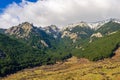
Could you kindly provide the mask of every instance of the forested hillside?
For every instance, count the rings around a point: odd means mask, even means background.
[[[42,65],[51,64],[55,63],[55,59],[56,61],[57,59],[51,56],[51,53],[48,54],[43,51],[36,49],[34,49],[31,47],[22,42],[15,39],[12,39],[7,36],[6,36],[2,34],[0,34],[0,52],[1,50],[0,57],[0,76],[3,76],[7,74],[13,73],[19,70],[26,68],[33,67],[38,65]],[[57,55],[57,56],[61,57],[58,55]]]
[[[85,45],[80,49],[77,49],[73,50],[73,54],[77,55],[77,56],[86,58],[90,60],[95,61],[106,58],[111,57],[114,55],[114,50],[119,47],[118,46],[120,43],[120,36],[119,38],[120,34],[120,31],[117,31],[116,33],[109,35],[108,35],[104,37],[100,38],[97,40],[91,43],[89,43]]]

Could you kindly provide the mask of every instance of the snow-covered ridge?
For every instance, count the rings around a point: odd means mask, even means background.
[[[63,28],[64,31],[66,28],[71,29],[75,27],[75,26],[86,27],[90,27],[92,29],[97,30],[98,29],[103,25],[111,21],[116,23],[120,23],[120,20],[119,19],[111,18],[106,20],[95,22],[83,22],[83,21],[76,23],[70,24],[64,27]]]
[[[48,34],[52,34],[54,38],[55,38],[59,37],[60,33],[60,29],[55,25],[49,25],[51,26],[47,26],[41,29],[43,30]]]
[[[109,20],[104,20],[106,21],[101,21],[97,22],[89,23],[88,24],[90,28],[95,30],[99,29],[103,24],[104,26],[104,24],[109,22]]]
[[[120,20],[119,19],[112,18],[105,20],[96,22],[88,23],[89,27],[95,30],[99,29],[101,26],[111,21],[116,23],[120,23]]]
[[[89,27],[88,23],[82,21],[80,22],[71,24],[67,24],[69,25],[63,27],[62,29],[63,31],[67,28],[71,30],[73,28],[77,26],[84,27]]]
[[[56,33],[60,31],[60,29],[55,25],[49,25],[51,26],[47,26],[42,29],[44,30],[48,33],[53,33],[51,32]]]

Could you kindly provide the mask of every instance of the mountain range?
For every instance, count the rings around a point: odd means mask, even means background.
[[[79,58],[86,58],[92,61],[97,61],[106,58],[114,56],[114,52],[118,47],[119,49],[120,39],[119,37],[120,33],[120,20],[118,19],[109,19],[107,20],[90,23],[81,21],[81,22],[68,25],[62,28],[57,27],[56,25],[52,25],[44,27],[38,27],[28,22],[24,22],[16,26],[13,26],[7,29],[0,29],[0,76],[4,76],[8,74],[13,73],[20,70],[25,68],[37,66],[39,65],[52,64],[56,63],[58,61],[63,61],[70,57],[75,56]]]

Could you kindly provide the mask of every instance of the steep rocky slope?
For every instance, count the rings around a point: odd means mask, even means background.
[[[10,28],[5,31],[6,34],[16,38],[19,39],[23,40],[24,41],[28,44],[35,48],[40,48],[38,49],[46,47],[51,47],[52,44],[50,43],[53,39],[54,41],[54,37],[48,34],[42,29],[34,26],[34,25],[27,22],[24,22],[24,23],[17,25],[19,26],[14,26]]]

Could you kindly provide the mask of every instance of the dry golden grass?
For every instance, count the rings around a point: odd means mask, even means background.
[[[69,59],[65,62],[64,63],[62,62],[58,62],[57,64],[53,65],[37,67],[32,69],[26,69],[18,72],[14,74],[12,74],[6,77],[1,79],[2,80],[120,80],[120,61],[118,60],[114,61],[116,60],[107,59],[103,61],[93,62],[91,62],[85,59],[77,59],[76,57],[72,57],[74,58]]]

